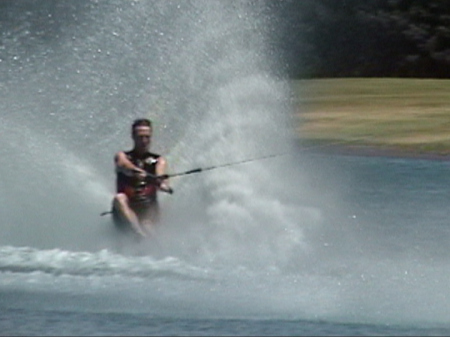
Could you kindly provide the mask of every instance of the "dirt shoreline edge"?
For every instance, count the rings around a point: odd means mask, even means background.
[[[450,161],[450,154],[446,154],[430,152],[419,152],[411,150],[407,150],[390,147],[381,147],[365,145],[344,145],[328,144],[324,143],[318,144],[306,143],[301,140],[297,140],[297,146],[302,152],[311,153],[348,156],[371,157],[381,157],[407,159],[429,160],[438,161]]]

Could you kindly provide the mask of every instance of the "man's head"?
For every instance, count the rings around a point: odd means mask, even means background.
[[[143,118],[141,119],[137,119],[133,122],[132,127],[132,137],[135,145],[135,149],[143,152],[148,150],[150,145],[152,133],[152,124],[150,120]]]

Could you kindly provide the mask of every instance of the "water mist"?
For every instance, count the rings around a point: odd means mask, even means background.
[[[17,5],[14,9],[23,20],[18,27],[20,34],[11,34],[4,37],[1,70],[7,80],[2,85],[2,143],[8,144],[2,150],[9,159],[3,172],[5,187],[2,194],[7,233],[2,244],[29,245],[45,248],[96,249],[105,245],[106,221],[98,214],[109,207],[113,189],[112,155],[130,145],[129,126],[134,117],[149,116],[155,123],[154,150],[167,156],[172,171],[225,163],[285,151],[290,147],[288,90],[285,84],[274,76],[273,61],[267,58],[266,37],[275,24],[264,13],[264,3],[244,2],[195,1],[183,3],[157,0],[150,6],[141,1],[104,3],[93,1],[76,4],[64,2],[43,9],[31,1],[27,11]],[[173,179],[175,196],[162,196],[163,207],[167,209],[167,226],[161,230],[168,251],[178,246],[181,255],[200,246],[199,257],[235,259],[251,244],[255,251],[245,259],[262,262],[281,255],[302,242],[301,229],[292,217],[293,211],[278,200],[276,192],[284,188],[276,167],[287,162],[287,158],[229,168],[195,177]],[[51,18],[48,25],[43,24],[39,16]],[[94,238],[88,244],[83,238],[87,235]],[[66,23],[58,21],[64,16],[68,18]],[[184,243],[172,247],[171,241]]]

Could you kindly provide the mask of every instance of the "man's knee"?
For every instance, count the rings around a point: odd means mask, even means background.
[[[112,211],[113,221],[116,226],[120,229],[125,229],[128,227],[127,224],[128,223],[126,219],[123,214],[124,210],[128,203],[128,197],[123,193],[119,193],[114,196],[112,204]]]
[[[123,193],[119,193],[115,195],[113,199],[113,205],[114,207],[128,205],[128,197]]]

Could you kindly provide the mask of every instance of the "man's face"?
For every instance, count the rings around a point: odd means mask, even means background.
[[[146,126],[138,126],[134,128],[133,139],[135,143],[135,147],[140,150],[148,150],[151,141],[152,131],[150,127]]]

